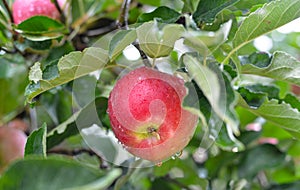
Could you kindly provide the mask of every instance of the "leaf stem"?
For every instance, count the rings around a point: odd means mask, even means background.
[[[152,67],[152,65],[149,60],[146,54],[143,50],[142,51],[138,42],[137,44],[137,41],[132,44],[136,47],[140,54],[143,61],[143,64],[148,67]]]

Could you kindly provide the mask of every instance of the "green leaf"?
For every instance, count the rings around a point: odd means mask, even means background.
[[[200,0],[181,0],[184,2],[184,6],[182,10],[183,13],[194,13],[195,9],[196,11],[197,5],[198,5]]]
[[[178,158],[174,159],[168,161],[163,163],[162,166],[153,168],[153,175],[157,177],[157,178],[166,176],[167,174],[171,175],[177,171],[184,173],[184,178],[182,178],[182,184],[189,185],[198,185],[202,187],[199,189],[207,189],[208,183],[209,182],[205,179],[199,178],[197,173],[200,171],[196,169],[198,168],[195,164],[191,157],[188,158],[183,160]],[[175,178],[176,180],[180,180],[180,178]],[[176,170],[173,169],[176,168]]]
[[[255,52],[248,56],[243,56],[240,58],[241,62],[242,65],[251,64],[257,67],[262,68],[266,67],[270,65],[271,59],[270,55],[268,53],[262,52],[257,53]]]
[[[239,88],[238,91],[250,107],[254,108],[258,108],[260,105],[264,103],[266,99],[270,99],[274,98],[275,99],[279,99],[279,90],[278,88],[274,86],[270,86],[259,84],[255,84],[253,85],[249,85],[242,87]]]
[[[73,160],[60,157],[48,157],[47,159],[43,158],[35,157],[30,157],[20,160],[9,167],[7,171],[0,177],[0,189],[11,190],[21,189],[24,190],[38,190],[42,189],[53,190],[82,190],[86,189],[95,190],[105,189],[114,182],[114,181],[122,172],[118,169],[113,169],[109,172],[105,173],[96,168],[92,168],[74,161]]]
[[[279,150],[274,146],[269,144],[264,144],[259,146],[258,146],[251,149],[247,151],[246,152],[243,156],[242,162],[241,163],[239,167],[239,173],[240,177],[245,177],[249,179],[253,178],[260,171],[262,171],[268,169],[275,168],[279,166],[284,162],[285,158],[286,155]]]
[[[300,111],[296,108],[292,107],[292,105],[283,101],[280,101],[276,99],[267,100],[267,99],[261,104],[259,108],[252,108],[241,98],[239,104],[243,107],[247,109],[258,116],[262,117],[273,124],[282,128],[289,132],[290,134],[299,139],[300,139]],[[299,100],[298,102],[298,106],[300,104]]]
[[[277,185],[273,185],[267,190],[298,190],[300,187],[300,183],[299,181],[295,181],[297,182],[283,184]]]
[[[174,24],[160,24],[155,21],[153,22],[147,22],[143,24],[136,29],[139,42],[141,48],[146,54],[152,58],[164,57],[169,55],[172,51],[175,43],[182,35],[184,29],[182,25]]]
[[[144,13],[139,16],[137,22],[141,23],[145,22],[152,21],[155,19],[159,22],[168,23],[173,23],[177,21],[181,15],[181,14],[174,10],[170,8],[165,6],[160,6],[162,7],[159,7],[153,11],[149,13]]]
[[[300,4],[298,0],[276,0],[264,5],[264,6],[248,16],[243,22],[239,28],[233,40],[233,44],[234,52],[239,49],[243,46],[256,38],[269,32],[283,25],[292,21],[300,16]]]
[[[140,3],[154,6],[158,6],[157,7],[161,5],[161,0],[151,0],[153,1],[145,0],[138,0]]]
[[[51,131],[48,133],[47,140],[47,148],[50,149],[55,146],[62,142],[66,139],[70,137],[78,134],[80,130],[86,127],[89,127],[95,124],[99,126],[108,128],[109,121],[105,121],[107,120],[106,116],[107,116],[106,112],[107,108],[107,98],[102,97],[98,97],[93,101],[84,106],[83,108],[74,114],[67,120],[56,127]]]
[[[194,20],[199,24],[200,24],[203,22],[209,23],[213,22],[217,14],[225,8],[230,6],[234,4],[240,0],[200,0],[199,5],[198,3],[197,9],[193,15]]]
[[[47,64],[54,61],[54,60],[58,60],[63,56],[75,50],[73,46],[70,42],[67,42],[61,46],[51,48],[46,59],[45,58],[45,63]]]
[[[53,76],[49,75],[48,74],[45,80],[44,69],[43,74],[43,79],[38,78],[33,76],[34,75],[29,75],[29,78],[34,78],[35,81],[28,85],[26,89],[25,94],[27,98],[27,102],[32,102],[33,98],[42,93],[55,87],[69,82],[73,80],[88,74],[99,69],[103,68],[108,61],[108,56],[107,52],[99,48],[90,47],[86,49],[82,52],[72,52],[65,56],[60,59],[57,65],[57,72],[53,72]],[[39,69],[36,63],[33,69],[39,71]],[[52,67],[56,67],[56,65],[52,65]]]
[[[47,40],[39,41],[41,40],[37,41],[33,41],[26,39],[25,38],[25,43],[24,45],[29,47],[35,50],[39,50],[41,51],[50,49],[52,45],[52,41],[51,39]]]
[[[47,141],[47,146],[46,144],[47,149],[50,149],[64,141],[66,139],[70,137],[78,134],[79,132],[75,122],[77,118],[80,113],[80,111],[79,111],[75,113],[71,117],[64,122],[59,125],[52,130],[48,133],[46,143]]]
[[[27,77],[27,73],[25,65],[12,64],[11,61],[6,58],[0,56],[0,100],[1,104],[0,109],[0,125],[9,121],[17,115],[24,107],[24,98],[23,94],[25,88],[28,83]]]
[[[241,151],[245,149],[244,144],[242,143],[237,139],[233,136],[230,136],[232,132],[231,131],[227,131],[227,129],[225,125],[223,125],[220,130],[216,138],[216,144],[222,149],[228,151],[237,152]]]
[[[65,26],[61,23],[55,20],[45,16],[34,16],[24,21],[17,26],[16,29],[19,33],[32,34],[36,34],[34,35],[40,34],[38,35],[47,34],[61,32],[65,32]]]
[[[274,53],[270,63],[267,67],[264,67],[264,65],[259,65],[255,63],[251,64],[246,64],[242,66],[242,73],[247,74],[251,74],[263,76],[271,78],[276,80],[283,81],[300,85],[300,63],[299,61],[288,54],[284,52],[283,52],[278,51]]]
[[[226,77],[218,71],[215,66],[212,70],[208,67],[201,64],[200,61],[190,55],[185,54],[182,59],[187,69],[190,76],[197,84],[202,91],[205,96],[208,100],[213,109],[220,118],[225,121],[229,128],[228,130],[232,130],[235,134],[239,134],[238,125],[238,121],[234,113],[233,108],[236,102],[236,98],[233,92],[228,92],[230,94],[226,94],[228,90],[232,88],[230,83],[226,82],[229,78]],[[229,95],[232,99],[227,99]]]
[[[32,155],[32,154],[46,156],[46,143],[47,127],[45,122],[42,127],[35,131],[31,133],[27,140],[25,150],[25,156]]]
[[[114,35],[110,42],[109,47],[109,56],[111,61],[115,60],[116,59],[118,55],[120,55],[125,48],[136,40],[137,36],[136,31],[134,30],[120,30]]]
[[[184,44],[191,47],[201,54],[202,55],[209,55],[227,40],[231,27],[232,22],[228,20],[228,22],[223,24],[219,30],[215,32],[209,31],[210,32],[201,30],[197,31],[189,31],[185,32],[184,37]]]

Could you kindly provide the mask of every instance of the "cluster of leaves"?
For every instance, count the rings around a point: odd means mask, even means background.
[[[0,178],[0,189],[50,189],[103,189],[108,188],[125,189],[298,189],[300,174],[299,154],[300,146],[300,101],[290,90],[291,85],[300,85],[300,62],[284,51],[258,52],[251,42],[258,37],[268,34],[279,27],[300,17],[300,0],[261,0],[257,1],[237,0],[185,0],[167,1],[155,0],[150,2],[142,0],[121,2],[112,0],[80,0],[70,1],[60,22],[41,16],[33,17],[16,26],[10,22],[9,12],[1,2],[0,14],[0,38],[1,56],[0,73],[1,93],[0,123],[5,123],[18,116],[30,118],[32,127],[40,128],[30,134],[26,147],[25,159],[16,162]],[[134,67],[140,64],[153,64],[160,68],[167,68],[188,79],[186,86],[190,91],[182,106],[199,116],[200,120],[199,127],[181,159],[169,160],[159,167],[141,168],[122,168],[106,162],[86,149],[88,142],[84,142],[81,131],[95,124],[109,132],[110,128],[106,111],[108,94],[121,67]],[[122,51],[131,45],[135,45],[141,53],[146,55],[146,59],[128,60]],[[87,139],[101,141],[100,146],[109,146],[110,138],[89,135]],[[73,155],[74,160],[80,160],[84,164],[61,157],[48,156],[52,152]],[[57,150],[57,146],[67,149],[79,149],[82,154]],[[262,131],[249,131],[251,124],[262,126]],[[123,29],[115,30],[124,20],[130,23]],[[96,109],[97,116],[95,120],[86,119]],[[24,105],[23,92],[30,107]],[[128,160],[129,164],[135,166],[135,160]],[[112,154],[109,160],[114,160],[117,154]],[[151,8],[152,12],[144,13],[146,8]],[[28,74],[29,82],[25,79]],[[94,169],[100,165],[101,169]]]

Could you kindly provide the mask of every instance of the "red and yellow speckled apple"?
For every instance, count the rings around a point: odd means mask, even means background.
[[[18,24],[25,20],[30,18],[31,17],[39,15],[47,16],[54,19],[58,19],[60,18],[60,14],[53,3],[49,0],[15,0],[13,4],[12,10],[14,22],[16,24]],[[58,0],[59,5],[62,7],[66,1],[67,0]]]
[[[165,160],[183,149],[189,142],[194,133],[198,120],[197,116],[182,108],[182,101],[187,92],[183,80],[175,76],[161,72],[151,68],[145,67],[141,67],[130,72],[119,80],[118,80],[109,96],[108,107],[108,112],[113,131],[116,137],[124,146],[129,152],[138,157],[157,163]]]
[[[27,139],[27,137],[23,131],[13,128],[5,126],[0,127],[0,174],[4,168],[10,163],[15,160],[19,158],[22,158],[24,154],[25,146]]]

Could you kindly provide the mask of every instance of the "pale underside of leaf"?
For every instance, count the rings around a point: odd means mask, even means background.
[[[271,100],[266,100],[258,109],[254,109],[250,108],[244,100],[240,97],[240,101],[239,105],[247,109],[253,113],[264,118],[275,125],[280,127],[286,130],[292,134],[296,138],[300,139],[300,112],[296,109],[291,107],[291,105],[284,102],[279,103],[278,100],[273,99]]]
[[[117,57],[125,48],[136,40],[137,36],[136,31],[134,30],[120,30],[122,31],[118,31],[113,37],[109,45],[109,56],[111,60],[112,61],[117,58]]]
[[[49,80],[40,79],[35,76],[29,76],[29,78],[33,78],[39,83],[37,88],[31,91],[26,93],[28,103],[31,102],[33,98],[40,94],[44,92],[60,85],[65,84],[73,80],[88,74],[94,71],[102,69],[108,61],[108,53],[102,49],[93,47],[85,49],[83,52],[73,52],[65,56],[60,59],[57,66],[58,68],[59,76]],[[33,69],[38,71],[38,68]]]
[[[283,25],[292,21],[300,16],[300,0],[276,0],[278,1],[273,1],[259,9],[255,12],[251,14],[247,17],[239,28],[233,40],[233,44],[234,48],[238,48],[242,46],[256,38],[273,30]]]
[[[288,23],[299,17],[300,17],[300,0],[276,0],[264,5],[263,7],[252,13],[244,20],[235,35],[233,42],[233,48],[224,60],[223,63],[226,63],[229,58],[242,47],[250,42],[256,38],[260,36],[268,33],[283,25]]]
[[[300,61],[299,61],[290,55],[284,52],[278,51],[273,54],[273,56],[270,64],[268,67],[262,68],[256,66],[251,64],[247,64],[242,66],[242,73],[246,74],[250,74],[263,76],[271,78],[275,80],[283,81],[300,85]]]
[[[181,37],[184,30],[183,26],[178,24],[165,24],[161,30],[159,26],[160,23],[155,22],[151,21],[143,24],[136,29],[138,41],[141,48],[149,57],[154,58],[169,56],[174,47],[175,42]]]
[[[202,91],[206,98],[207,98],[213,109],[220,118],[229,126],[230,130],[236,134],[239,134],[238,126],[238,122],[234,119],[229,116],[227,112],[229,111],[226,105],[226,94],[223,94],[224,91],[221,88],[217,75],[211,70],[208,67],[204,66],[200,63],[196,59],[189,55],[184,55],[183,61],[187,68],[190,76],[197,84]],[[204,116],[197,114],[201,117],[200,118]]]

